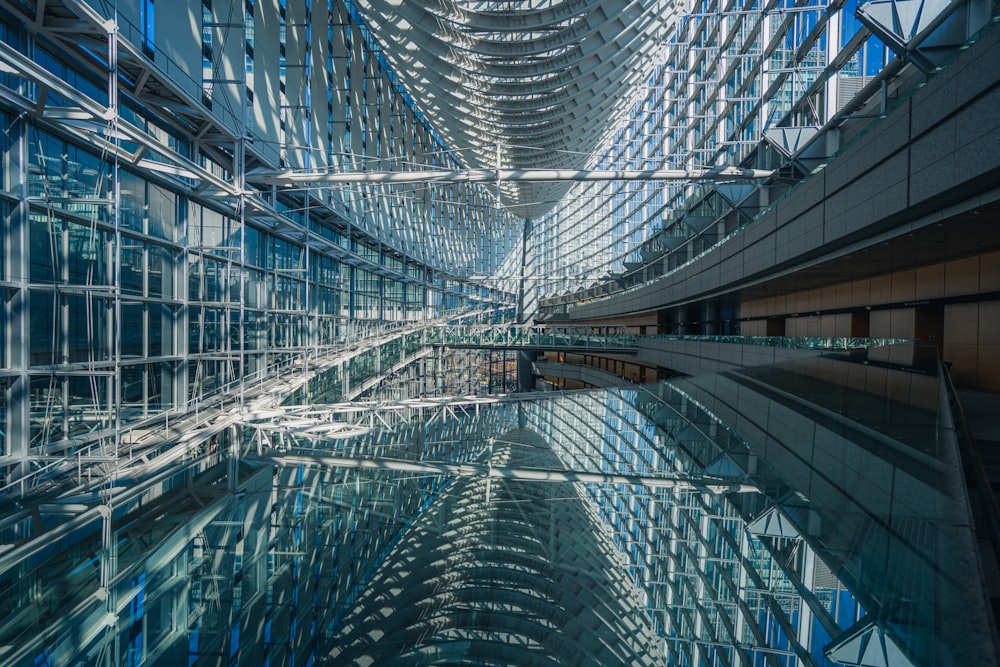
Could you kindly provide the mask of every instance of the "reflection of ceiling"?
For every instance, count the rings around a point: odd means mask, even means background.
[[[356,4],[396,72],[407,73],[403,83],[418,107],[450,146],[474,168],[497,168],[506,168],[581,168],[627,99],[628,91],[646,76],[658,38],[669,19],[676,15],[668,0],[529,0],[504,2],[361,0]],[[504,202],[515,213],[531,219],[546,211],[567,189],[566,183],[517,183],[503,186]]]
[[[337,664],[412,665],[507,664],[544,667],[559,665],[625,665],[659,667],[665,664],[650,618],[630,577],[619,574],[626,566],[594,512],[571,483],[479,478],[459,479],[405,531],[337,630],[330,658]],[[543,437],[528,429],[515,429],[498,438],[491,459],[503,463],[559,468],[560,462]]]

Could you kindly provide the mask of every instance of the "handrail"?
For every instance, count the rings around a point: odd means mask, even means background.
[[[557,327],[526,325],[497,325],[480,327],[458,326],[439,326],[430,330],[438,335],[432,342],[445,346],[452,345],[522,347],[580,347],[597,350],[608,349],[636,348],[644,341],[683,341],[815,350],[848,350],[914,343],[914,339],[894,337],[788,336],[701,335],[693,334],[631,334],[623,328],[612,332],[595,331],[590,327]]]
[[[1000,508],[978,449],[971,434],[965,414],[947,364],[939,363],[953,407],[953,415],[956,416],[959,448],[971,474],[971,481],[979,496],[982,504],[983,516],[998,567],[1000,567]]]
[[[887,346],[913,343],[914,339],[908,338],[880,337],[809,336],[761,336],[727,335],[669,334],[658,334],[641,337],[645,339],[701,342],[731,344],[752,345],[758,346],[802,349],[845,350]]]
[[[639,336],[629,333],[623,328],[608,332],[596,331],[589,327],[564,327],[558,328],[530,325],[509,324],[489,326],[458,326],[440,327],[434,330],[438,337],[433,342],[442,345],[463,345],[489,347],[497,346],[508,347],[570,347],[600,350],[629,348],[633,349],[637,347]]]

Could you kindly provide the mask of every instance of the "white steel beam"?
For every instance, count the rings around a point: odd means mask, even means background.
[[[441,170],[358,172],[322,172],[256,171],[246,175],[247,181],[261,184],[278,185],[376,183],[405,184],[435,182],[495,183],[503,181],[527,181],[550,182],[570,181],[675,180],[712,180],[765,179],[773,175],[774,171],[734,167],[687,170],[600,170],[578,169],[474,169],[447,171]]]
[[[492,479],[541,482],[567,482],[643,486],[649,488],[661,488],[698,491],[716,494],[729,493],[755,493],[759,490],[753,485],[727,481],[719,478],[684,475],[655,476],[606,474],[567,469],[563,470],[470,463],[456,464],[443,461],[416,461],[384,457],[359,456],[355,457],[288,454],[278,454],[263,456],[285,465],[301,465],[434,474],[444,474],[462,477],[486,477]]]

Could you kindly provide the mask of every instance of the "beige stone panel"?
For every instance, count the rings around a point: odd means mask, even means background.
[[[915,300],[916,290],[916,270],[904,270],[891,274],[891,301],[897,303]]]
[[[950,344],[976,344],[979,336],[979,324],[978,319],[979,304],[975,303],[967,304],[950,304],[945,306],[944,315],[944,341],[946,353]]]
[[[946,296],[953,296],[978,293],[979,287],[979,276],[980,258],[976,256],[947,262],[945,269],[945,288]]]
[[[945,290],[945,264],[936,264],[929,266],[923,267],[916,269],[916,294],[918,299],[932,299],[944,296]]]

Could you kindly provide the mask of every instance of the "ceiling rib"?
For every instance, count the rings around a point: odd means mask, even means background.
[[[400,2],[396,0],[361,0],[355,4],[395,70],[408,73],[403,84],[423,114],[470,169],[581,169],[630,100],[614,94],[647,78],[663,33],[678,13],[668,0],[568,0],[557,2],[497,2],[465,3],[454,0],[430,2]],[[545,213],[568,189],[569,183],[551,179],[501,179],[501,202],[522,218],[535,218]]]

